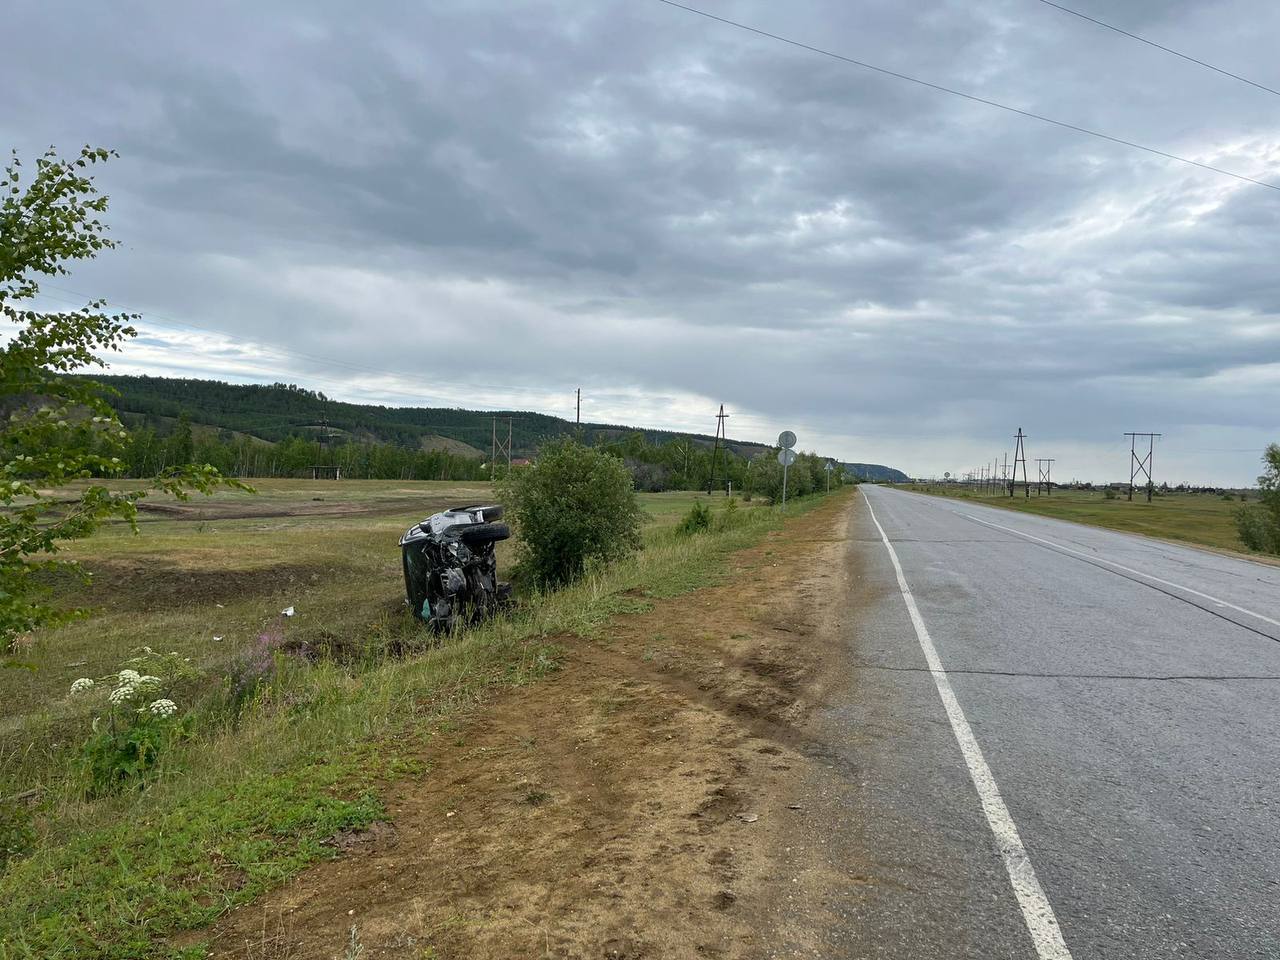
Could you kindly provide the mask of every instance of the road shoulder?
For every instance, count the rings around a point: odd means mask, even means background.
[[[846,682],[836,638],[850,571],[842,536],[861,499],[848,494],[827,502],[731,558],[727,582],[670,600],[647,598],[652,609],[614,619],[596,639],[560,638],[565,654],[560,671],[543,681],[502,691],[455,726],[429,731],[414,756],[421,772],[391,789],[386,822],[367,832],[335,839],[344,856],[308,870],[292,883],[201,932],[217,956],[305,958],[338,956],[354,935],[367,957],[684,956],[750,957],[771,955],[788,901],[818,878],[793,852],[807,811],[792,795],[819,760],[807,735],[806,720]]]

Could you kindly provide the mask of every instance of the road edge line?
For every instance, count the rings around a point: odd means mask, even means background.
[[[994,836],[1027,929],[1040,960],[1072,960],[1054,912],[1043,889],[993,775],[960,705],[905,577],[899,558],[877,517],[866,492],[862,492],[871,518],[889,555],[908,613],[977,793],[989,826]]]
[[[1183,585],[1144,572],[1098,555],[1084,552],[1054,541],[1031,534],[968,514],[961,513],[965,518],[992,528],[1007,532],[1093,562],[1102,563],[1152,582],[1204,599],[1220,607],[1226,608],[1280,628],[1280,621],[1262,614]]]

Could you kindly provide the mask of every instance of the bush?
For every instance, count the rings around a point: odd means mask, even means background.
[[[716,528],[720,531],[725,531],[737,526],[742,516],[739,512],[737,500],[732,498],[727,501],[716,522]]]
[[[1241,541],[1251,549],[1280,555],[1280,444],[1271,443],[1267,446],[1262,458],[1265,468],[1264,473],[1258,477],[1258,504],[1239,508],[1236,512],[1237,526]]]
[[[1276,535],[1276,530],[1269,524],[1266,511],[1260,506],[1238,508],[1235,514],[1238,533],[1242,543],[1250,549],[1268,553],[1280,553],[1280,540]]]
[[[187,725],[171,695],[176,685],[194,675],[192,668],[177,653],[157,654],[145,646],[139,656],[127,661],[125,669],[102,678],[80,678],[71,685],[72,695],[92,696],[109,685],[113,688],[105,699],[106,714],[93,718],[91,735],[80,749],[91,795],[105,795],[131,785],[142,785],[172,743],[186,735]]]
[[[501,482],[500,494],[517,535],[517,575],[543,587],[559,586],[578,578],[590,563],[614,561],[640,548],[640,526],[643,515],[634,491],[632,475],[621,460],[597,449],[587,447],[573,439],[560,439],[545,445],[533,465],[515,470]]]
[[[690,510],[681,521],[676,529],[677,534],[683,536],[690,536],[710,529],[712,522],[712,510],[706,505],[700,501],[694,503]]]
[[[1109,500],[1113,500],[1117,498],[1117,493],[1115,489],[1111,487],[1106,487],[1104,490],[1104,499]]]

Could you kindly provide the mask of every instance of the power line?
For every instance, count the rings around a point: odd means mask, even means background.
[[[1102,140],[1121,145],[1269,189],[1280,191],[1280,185],[1271,183],[1119,137],[1108,134],[935,83],[846,56],[787,37],[767,31],[670,0],[656,0],[661,3],[779,42],[884,75],[906,81],[944,93]]]
[[[1039,0],[1039,2],[1157,49],[1179,58],[1274,95],[1280,96],[1280,91],[1254,81],[1141,36],[1050,0]]]

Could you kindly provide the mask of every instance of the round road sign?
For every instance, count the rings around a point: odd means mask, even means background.
[[[788,448],[784,448],[779,451],[777,458],[778,462],[784,466],[790,466],[796,462],[797,456],[794,450]]]
[[[778,447],[785,449],[790,449],[794,447],[797,441],[796,435],[791,430],[786,430],[779,434],[778,441]]]

